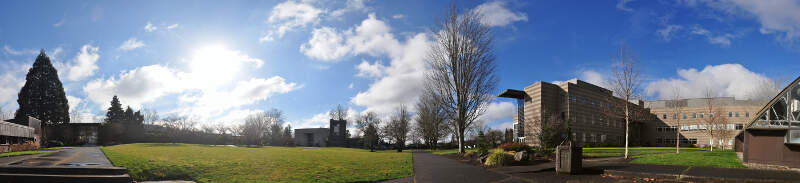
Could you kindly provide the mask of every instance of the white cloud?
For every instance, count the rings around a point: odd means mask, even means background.
[[[494,123],[493,126],[490,127],[491,129],[504,131],[504,130],[513,128],[513,121],[510,121],[506,122],[502,122]]]
[[[274,40],[275,36],[279,38],[283,37],[285,33],[297,28],[305,27],[310,24],[319,22],[319,17],[324,11],[315,7],[307,2],[298,2],[291,0],[278,4],[272,8],[272,11],[267,21],[269,23],[273,24],[275,29],[268,32],[266,36],[263,37],[259,40],[262,42]]]
[[[592,70],[586,70],[582,72],[580,76],[581,80],[607,89],[611,89],[611,86],[609,85],[607,76],[596,71]]]
[[[171,30],[179,27],[179,24],[171,24],[173,25],[169,25],[167,28],[167,30]]]
[[[486,110],[484,114],[480,116],[479,120],[483,121],[487,123],[492,123],[496,122],[500,120],[508,120],[508,118],[513,118],[516,113],[516,105],[512,102],[492,102],[486,105]]]
[[[25,82],[25,75],[30,67],[29,65],[25,64],[20,64],[10,61],[5,64],[0,65],[0,67],[4,72],[0,73],[0,106],[5,110],[11,110],[17,107],[11,108],[11,106],[17,106],[16,100],[19,92]]]
[[[301,45],[300,50],[303,53],[307,56],[316,59],[324,61],[333,61],[338,59],[348,54],[350,48],[343,44],[344,38],[342,34],[335,31],[335,29],[328,27],[324,27],[316,29],[312,32],[312,38],[308,42]]]
[[[363,60],[360,64],[356,66],[356,68],[359,72],[357,76],[370,78],[374,78],[381,77],[386,67],[378,61],[376,61],[372,64],[371,64],[365,60]]]
[[[66,21],[66,19],[62,19],[58,22],[53,24],[53,27],[59,27],[63,25]]]
[[[713,33],[706,29],[699,26],[693,26],[691,32],[692,34],[697,35],[705,36],[710,44],[716,44],[721,46],[726,47],[730,46],[731,42],[731,38],[732,39],[740,36],[728,33],[718,34]]]
[[[365,4],[365,2],[370,0],[347,0],[344,8],[333,11],[330,15],[334,17],[337,17],[342,15],[348,12],[355,11],[360,11],[364,12],[369,11],[369,9]]]
[[[394,19],[400,19],[405,18],[405,15],[403,14],[396,14],[391,17]]]
[[[487,26],[498,27],[505,26],[517,21],[527,21],[528,19],[527,14],[523,12],[514,12],[506,7],[507,2],[500,0],[494,0],[479,5],[472,10],[483,16],[482,17],[481,23]]]
[[[691,7],[695,7],[699,4],[702,3],[713,9],[715,9],[733,16],[753,17],[761,24],[760,32],[763,34],[772,34],[776,36],[776,40],[791,45],[800,37],[800,2],[793,0],[771,0],[767,1],[749,0],[702,0],[700,1],[689,1],[684,3]]]
[[[351,82],[348,86],[348,89],[353,89],[354,87],[354,83]]]
[[[72,63],[68,68],[68,73],[67,78],[73,81],[77,81],[93,75],[96,70],[98,70],[98,66],[96,64],[100,56],[99,53],[99,48],[88,44],[82,46],[81,51],[77,54]]]
[[[666,25],[664,28],[657,30],[657,34],[664,40],[666,41],[670,41],[678,31],[682,29],[683,27],[679,25]]]
[[[330,118],[327,111],[323,113],[320,113],[313,116],[312,117],[299,122],[296,122],[291,124],[293,129],[308,128],[317,128],[321,127],[324,128],[328,128],[329,126],[329,122]]]
[[[119,48],[121,50],[125,51],[129,51],[137,48],[144,47],[145,45],[142,41],[138,40],[134,37],[132,37],[123,43]]]
[[[710,65],[700,70],[692,68],[688,69],[681,69],[677,71],[679,78],[657,80],[649,83],[645,89],[646,96],[657,96],[661,99],[670,99],[673,95],[674,87],[678,87],[683,98],[699,98],[706,97],[706,91],[711,90],[713,96],[728,97],[735,97],[741,99],[750,98],[752,93],[760,90],[760,86],[765,82],[772,82],[772,80],[762,74],[756,73],[751,71],[739,64],[724,64],[720,65]]]
[[[69,112],[73,112],[73,111],[77,110],[77,106],[82,102],[82,99],[74,96],[68,95],[66,97],[68,101],[69,108]]]
[[[318,60],[325,61],[336,61],[341,58],[348,55],[365,54],[376,56],[381,54],[400,55],[402,50],[399,42],[390,31],[392,29],[384,22],[377,19],[374,13],[368,15],[368,18],[363,21],[356,27],[340,32],[333,28],[324,27],[314,30],[312,37],[308,42],[303,44],[300,49],[305,55]]]
[[[249,75],[250,71],[260,67],[264,64],[260,59],[252,58],[238,51],[232,50],[217,46],[212,46],[199,49],[189,59],[183,60],[189,67],[176,69],[161,65],[150,65],[123,72],[119,76],[106,79],[101,78],[87,83],[83,90],[87,93],[88,99],[103,109],[109,106],[108,102],[113,95],[118,95],[123,104],[135,107],[154,102],[163,97],[170,95],[177,97],[178,108],[166,113],[190,116],[202,119],[218,119],[231,120],[230,112],[253,111],[249,109],[243,109],[242,107],[264,101],[273,95],[287,93],[303,87],[297,83],[289,82],[279,76],[274,76],[267,78],[256,78]]]
[[[32,49],[26,49],[18,50],[11,47],[7,45],[4,45],[3,49],[6,54],[13,55],[34,55],[40,53],[36,50]]]
[[[152,24],[149,22],[147,22],[146,26],[143,28],[148,32],[152,32],[158,29],[157,28],[157,27]]]
[[[634,1],[636,0],[619,0],[616,6],[617,9],[629,12],[632,12],[633,10],[632,8],[626,7],[627,3],[629,3]]]
[[[86,84],[83,89],[87,95],[88,99],[95,103],[100,105],[101,110],[110,107],[108,103],[114,95],[118,95],[125,104],[136,107],[146,103],[152,102],[161,97],[170,93],[174,93],[185,90],[186,86],[182,83],[176,71],[161,65],[150,65],[141,67],[121,73],[119,77],[106,79],[99,78]]]

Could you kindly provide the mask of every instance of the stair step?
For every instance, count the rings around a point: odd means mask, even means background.
[[[38,174],[61,175],[120,175],[128,173],[127,169],[122,167],[27,167],[5,166],[0,166],[0,173],[13,174]]]
[[[37,174],[26,174],[4,173],[0,173],[0,180],[3,180],[3,182],[60,182],[64,183],[83,182],[91,182],[114,183],[131,183],[132,181],[128,174],[116,175],[83,175],[77,174],[73,175],[69,175]]]

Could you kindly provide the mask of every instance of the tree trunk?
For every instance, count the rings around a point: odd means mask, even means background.
[[[628,100],[626,96],[625,113],[626,128],[625,135],[625,147],[624,158],[627,159],[629,158],[629,124],[630,126],[629,117],[629,111]]]
[[[714,143],[713,137],[712,135],[710,138],[710,151],[713,151],[713,143],[714,145],[713,141]]]
[[[459,149],[459,154],[463,154],[465,153],[464,144],[464,130],[462,129],[458,129],[458,134],[457,134]]]
[[[677,126],[676,129],[676,154],[679,154],[680,150],[679,148],[680,148],[680,127],[679,123],[680,124],[679,122]]]

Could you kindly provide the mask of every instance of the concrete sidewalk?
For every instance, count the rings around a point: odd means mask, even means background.
[[[605,175],[617,177],[634,178],[643,178],[641,177],[654,178],[655,180],[689,182],[796,182],[800,181],[800,172],[788,170],[766,170],[739,168],[724,168],[702,167],[661,165],[625,164],[618,164],[614,165],[598,165],[597,168],[603,168]]]
[[[445,183],[484,182],[528,182],[521,179],[515,178],[511,176],[500,173],[489,171],[483,168],[463,163],[455,160],[425,152],[413,152],[414,174],[414,181],[418,183]]]
[[[98,147],[76,147],[71,149],[61,151],[49,154],[30,156],[26,156],[15,158],[10,158],[7,160],[1,160],[3,166],[38,167],[114,167],[104,154]]]

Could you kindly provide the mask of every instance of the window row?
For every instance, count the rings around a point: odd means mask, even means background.
[[[656,144],[670,144],[672,145],[676,144],[676,139],[674,138],[656,138]],[[697,140],[696,138],[684,139],[686,138],[681,138],[681,144],[697,144]]]
[[[598,107],[596,108],[606,107],[610,108],[611,107],[609,103],[605,103],[601,100],[597,100],[584,96],[571,95],[570,98],[571,102],[577,104],[582,104],[589,105],[592,107]]]
[[[742,130],[743,128],[743,124],[719,124],[715,125],[681,125],[680,127],[681,131],[691,131],[702,130],[706,130],[710,128],[714,130]]]
[[[691,118],[705,118],[705,113],[692,113],[691,116]],[[728,112],[728,117],[740,117],[740,113],[738,112]],[[683,113],[682,115],[682,119],[688,119],[690,115],[687,113]],[[673,113],[672,116],[672,118],[673,120],[678,118],[678,114]],[[662,114],[662,119],[668,119],[668,115],[666,114]],[[745,112],[744,115],[744,117],[750,117],[750,113],[749,112]],[[713,118],[714,117],[714,113],[709,113],[708,116],[709,118]]]

